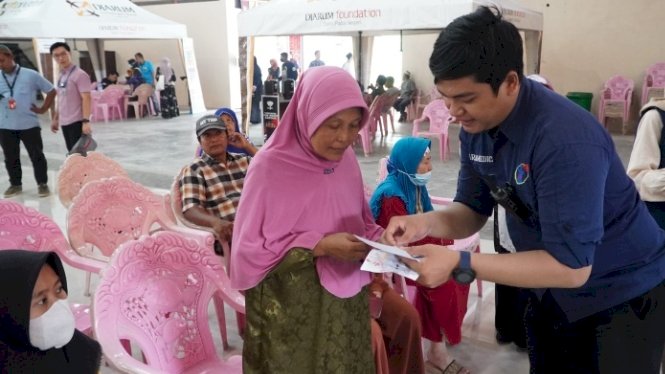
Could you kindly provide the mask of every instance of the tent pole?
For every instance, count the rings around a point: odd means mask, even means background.
[[[247,59],[247,77],[246,82],[247,88],[246,117],[243,126],[244,134],[249,134],[249,122],[251,117],[252,105],[252,101],[254,93],[253,91],[254,63],[254,37],[250,35],[247,39],[248,48]]]
[[[363,84],[363,74],[362,53],[362,31],[357,32],[359,36],[358,45],[358,61],[359,65],[358,72],[358,76],[357,78],[360,83]]]

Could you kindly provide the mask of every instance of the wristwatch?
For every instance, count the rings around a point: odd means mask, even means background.
[[[464,284],[469,284],[473,282],[476,277],[476,273],[471,267],[470,261],[471,253],[464,251],[460,251],[460,262],[458,268],[454,269],[452,273],[453,278],[457,283]]]
[[[90,121],[89,119],[85,118],[80,121],[83,123],[89,123]]]

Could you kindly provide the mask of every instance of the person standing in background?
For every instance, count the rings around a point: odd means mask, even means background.
[[[315,52],[315,58],[314,60],[310,62],[309,67],[310,68],[321,66],[324,66],[325,64],[320,58],[320,51],[318,50],[316,51]]]
[[[254,57],[253,84],[253,90],[251,106],[250,122],[253,124],[257,124],[262,122],[261,117],[261,110],[260,108],[261,98],[263,94],[263,88],[262,73],[257,61],[256,57]]]
[[[35,178],[38,185],[38,196],[43,197],[48,196],[50,192],[48,187],[47,162],[43,152],[43,145],[40,126],[37,114],[45,113],[51,107],[57,91],[43,76],[31,69],[24,69],[14,62],[14,56],[11,50],[5,45],[0,45],[0,68],[3,78],[0,82],[0,145],[3,151],[5,164],[11,186],[3,193],[5,198],[12,197],[22,192],[22,172],[20,158],[20,142],[24,144],[32,163]],[[42,106],[38,107],[34,104],[35,95],[36,91],[47,92],[46,97]]]
[[[353,61],[353,54],[349,52],[346,56],[347,60],[342,66],[342,70],[343,69],[349,73],[353,78],[356,78],[354,62]]]
[[[135,54],[136,63],[141,73],[142,77],[145,83],[152,85],[155,89],[155,70],[153,65],[150,61],[146,61],[143,56],[141,52]],[[157,95],[157,91],[156,88],[153,92],[152,99],[155,115],[159,115],[160,109],[159,103],[159,99]]]
[[[90,124],[91,106],[91,97],[90,93],[91,83],[89,75],[84,71],[72,63],[70,46],[64,42],[57,42],[50,46],[50,53],[61,69],[56,87],[58,99],[56,112],[52,119],[51,130],[56,134],[61,127],[68,152],[72,149],[82,134],[90,135],[92,131]]]
[[[270,66],[267,71],[268,71],[268,80],[280,80],[281,75],[281,71],[276,59],[270,59]]]

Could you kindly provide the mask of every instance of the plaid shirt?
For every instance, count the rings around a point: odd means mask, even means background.
[[[225,166],[204,153],[195,162],[183,170],[180,182],[180,189],[182,196],[182,207],[183,213],[194,206],[199,206],[204,208],[209,212],[223,219],[230,221],[234,220],[244,181],[251,157],[227,153],[227,161]]]

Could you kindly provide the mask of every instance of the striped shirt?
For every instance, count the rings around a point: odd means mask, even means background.
[[[183,213],[195,206],[199,206],[218,217],[230,221],[234,220],[244,181],[251,157],[227,153],[226,166],[204,153],[183,171],[180,183],[180,191],[182,195],[182,207]]]

